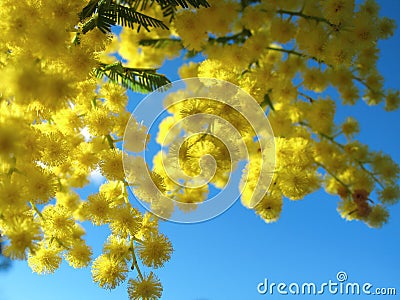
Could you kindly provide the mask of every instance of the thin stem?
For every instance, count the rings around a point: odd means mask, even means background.
[[[314,99],[310,96],[302,92],[298,92],[299,95],[305,98],[311,103],[315,102],[315,99]]]
[[[106,135],[105,136],[105,137],[108,143],[110,148],[113,149],[115,148],[114,144],[114,140],[112,138],[110,134]]]
[[[40,218],[44,220],[43,214],[41,212],[37,207],[31,200],[29,203],[32,209],[38,214]]]
[[[330,175],[343,186],[347,189],[346,190],[350,192],[351,194],[351,191],[349,187],[350,186],[346,184],[333,173],[334,172],[329,171],[327,167],[320,163],[316,161],[315,162],[316,164],[321,167]]]
[[[294,50],[290,50],[282,48],[278,48],[269,46],[270,47],[266,47],[266,49],[275,51],[284,52],[284,53],[296,55],[302,57],[306,57],[308,56],[304,54],[296,51]]]
[[[365,167],[361,162],[357,160],[357,161],[359,164],[361,168],[362,169],[370,176],[371,176],[372,179],[377,182],[382,189],[384,188],[384,186],[376,176],[366,168]]]
[[[345,146],[336,141],[334,138],[327,135],[323,133],[319,133],[317,134],[324,138],[329,140],[330,141],[334,144],[342,149],[346,148],[345,147]]]
[[[135,237],[132,237],[133,240],[141,244],[143,243],[143,241]]]
[[[143,282],[144,278],[140,270],[137,260],[135,252],[134,243],[134,239],[135,238],[131,239],[131,244],[132,258],[133,260],[131,269],[132,267],[132,269],[136,268],[138,275]]]
[[[95,109],[97,107],[97,103],[96,102],[97,98],[95,97],[94,96],[91,102],[92,105]]]
[[[277,51],[289,54],[296,55],[300,57],[307,58],[307,59],[311,59],[319,63],[325,63],[324,61],[317,58],[313,56],[307,55],[303,53],[293,50],[295,49],[290,50],[282,48],[278,48],[269,46],[265,48],[269,50]],[[330,67],[332,67],[331,65]]]
[[[130,188],[124,183],[126,183],[125,179],[123,183],[125,185],[121,188],[123,188],[123,193],[122,191],[124,202],[127,204],[129,204],[129,202],[127,188]]]
[[[381,96],[385,97],[385,94],[379,91],[374,90],[371,86],[370,86],[361,78],[354,75],[353,74],[353,79],[357,81],[366,87],[366,88],[374,93],[375,93]]]
[[[42,220],[46,220],[45,219],[43,215],[39,209],[37,207],[31,200],[29,203],[31,207],[39,216]],[[55,240],[59,245],[68,250],[69,249],[58,237],[54,236],[52,236],[50,240]]]
[[[357,159],[353,158],[354,161],[359,165],[361,169],[365,172],[382,188],[384,188],[384,186],[376,176],[364,166],[364,163]],[[320,136],[331,141],[333,143],[342,149],[346,148],[345,147],[345,146],[341,144],[334,140],[334,138],[322,133],[319,133]]]
[[[219,42],[224,43],[234,40],[235,41],[241,41],[243,42],[244,40],[252,35],[250,31],[246,29],[243,29],[242,31],[234,35],[230,36],[220,37],[215,39],[215,41]],[[214,40],[212,39],[210,38],[210,40]]]
[[[301,12],[303,11],[297,12],[296,12],[285,10],[284,10],[281,9],[276,12],[280,14],[285,14],[291,16],[296,16],[309,20],[313,20],[318,22],[322,22],[328,24],[329,26],[337,28],[339,26],[330,22],[326,19],[321,17],[306,15]]]
[[[61,246],[67,250],[70,248],[66,246],[58,237],[52,236],[52,240],[53,239]]]

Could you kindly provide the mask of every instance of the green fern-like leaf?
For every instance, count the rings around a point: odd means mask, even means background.
[[[136,92],[145,93],[153,91],[164,86],[170,82],[164,75],[156,73],[156,69],[129,68],[122,65],[120,61],[116,63],[107,65],[108,64],[100,64],[94,71],[94,75],[98,78],[102,78],[106,77],[113,82],[120,84],[126,88],[130,89]]]
[[[194,50],[190,50],[186,52],[185,57],[185,58],[189,59],[193,58],[201,52]]]
[[[128,27],[133,29],[135,25],[139,25],[138,30],[139,31],[141,25],[149,32],[149,27],[168,29],[168,28],[163,22],[159,20],[138,12],[131,8],[125,6],[119,5],[114,6],[110,7],[114,10],[110,10],[115,14],[116,23],[123,26]]]
[[[155,2],[155,0],[126,0],[127,3],[132,9],[142,11],[146,9],[147,7],[151,7]]]
[[[177,43],[181,45],[183,47],[182,43],[180,39],[164,38],[161,38],[157,39],[143,39],[139,41],[139,45],[144,46],[146,46],[156,48],[162,48],[171,44],[172,43]]]
[[[83,22],[82,30],[83,34],[97,27],[104,33],[108,33],[111,32],[111,27],[118,24],[119,25],[131,28],[137,26],[138,32],[142,26],[149,32],[151,27],[156,28],[169,29],[163,22],[159,20],[138,12],[133,8],[123,5],[114,3],[110,0],[91,0],[87,6],[82,11],[80,15],[81,22]]]
[[[79,15],[80,20],[83,24],[82,32],[85,33],[97,27],[104,33],[109,33],[113,25],[119,25],[131,28],[137,27],[138,32],[143,26],[148,32],[150,27],[168,29],[168,28],[163,22],[159,20],[138,12],[143,10],[156,3],[162,8],[164,17],[170,17],[170,21],[172,20],[178,7],[188,8],[190,6],[196,8],[210,6],[206,0],[90,0],[88,4],[83,8]]]
[[[114,16],[107,13],[96,13],[82,25],[82,33],[86,33],[92,30],[97,27],[99,30],[106,34],[107,33],[111,32],[111,27],[116,24],[115,19],[114,21]]]
[[[187,7],[191,6],[195,8],[206,7],[210,7],[209,3],[205,0],[156,0],[159,5],[160,5],[163,12],[163,16],[165,17],[169,17],[171,22],[175,15],[177,10],[177,7],[180,6],[184,8],[189,8]]]
[[[274,110],[275,112],[275,109],[272,102],[270,97],[268,93],[264,95],[264,99],[260,105],[260,106],[264,108],[264,107],[269,106],[273,112]],[[268,91],[270,92],[273,90],[271,89]]]
[[[91,0],[82,10],[79,14],[80,21],[82,21],[92,16],[95,12],[98,6],[98,4],[99,0]]]
[[[121,4],[126,4],[132,8],[132,9],[142,11],[156,3],[160,6],[163,12],[163,17],[170,17],[170,22],[174,18],[176,11],[178,7],[187,8],[191,6],[195,8],[204,7],[210,7],[209,3],[205,0],[119,0]]]

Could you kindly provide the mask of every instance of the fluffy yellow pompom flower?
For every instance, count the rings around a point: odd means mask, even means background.
[[[347,199],[343,200],[344,201],[339,202],[338,209],[337,209],[342,218],[343,218],[349,221],[352,220],[356,219],[357,214],[354,212],[357,212],[357,206],[354,202]]]
[[[202,8],[198,10],[198,14],[197,19],[199,23],[207,23],[207,29],[217,35],[225,35],[231,32],[232,25],[233,21],[237,20],[238,16],[238,11],[240,10],[239,3],[235,1],[208,0],[210,7],[206,8]],[[212,15],[212,18],[209,16]]]
[[[371,164],[373,171],[384,179],[390,182],[395,182],[399,177],[400,171],[400,167],[395,163],[391,157],[380,152],[376,153],[372,156],[372,160]]]
[[[258,204],[254,207],[256,214],[257,214],[267,223],[276,222],[279,218],[282,210],[283,202],[282,195],[278,192],[271,192],[267,194],[266,194]]]
[[[369,46],[374,42],[375,42],[377,38],[378,30],[368,14],[364,12],[359,12],[354,19],[353,36],[355,42],[355,46],[361,48]]]
[[[400,104],[400,92],[398,91],[389,90],[386,98],[385,109],[385,110],[389,111],[393,111],[399,108]]]
[[[305,138],[299,137],[292,138],[276,138],[276,149],[277,159],[278,165],[282,168],[289,166],[308,167],[312,164],[314,154],[311,142]]]
[[[304,71],[303,78],[303,83],[304,87],[308,89],[316,92],[320,92],[324,91],[327,86],[328,82],[327,79],[327,74],[316,68],[308,68]]]
[[[123,180],[125,175],[124,176],[124,172],[122,160],[122,154],[121,150],[117,149],[111,149],[103,151],[100,155],[101,161],[100,160],[101,173],[109,180]]]
[[[170,259],[173,249],[170,241],[164,236],[164,235],[160,234],[155,236],[154,235],[146,237],[145,238],[142,243],[137,246],[139,256],[142,261],[145,265],[150,267],[157,268],[162,267],[166,261]]]
[[[388,204],[393,204],[397,203],[400,199],[400,190],[399,186],[395,185],[396,186],[387,186],[378,192],[379,200],[383,202],[381,203]]]
[[[108,181],[100,186],[99,190],[102,195],[106,198],[109,203],[111,207],[115,207],[123,205],[128,201],[126,192],[124,184],[122,181]]]
[[[57,180],[55,175],[45,170],[38,167],[28,167],[26,170],[26,177],[24,176],[25,181],[26,179],[26,187],[29,192],[28,199],[35,201],[39,203],[44,203],[48,202],[50,198],[54,197],[57,189]]]
[[[53,117],[54,122],[56,123],[57,127],[62,133],[67,134],[74,132],[78,132],[81,128],[83,125],[82,119],[78,116],[79,113],[75,110],[70,108],[68,109],[63,109],[57,112]]]
[[[371,227],[375,228],[379,228],[383,226],[387,222],[389,218],[389,214],[387,210],[381,205],[377,205],[373,207],[369,215],[367,220],[367,224]]]
[[[107,289],[113,289],[126,279],[128,268],[126,261],[109,255],[102,254],[93,262],[92,269],[92,276],[94,281],[98,283],[100,287]]]
[[[99,194],[89,195],[88,200],[85,204],[84,208],[89,218],[94,224],[99,225],[103,224],[108,221],[111,214],[110,201],[105,198],[100,192]]]
[[[41,247],[32,254],[29,255],[28,260],[28,264],[34,272],[41,274],[45,274],[54,273],[55,270],[58,269],[61,263],[62,259],[60,255],[60,250],[55,248],[47,247],[42,244]]]
[[[320,179],[316,173],[310,170],[297,167],[289,167],[284,169],[279,172],[278,183],[280,189],[285,196],[293,200],[298,200],[304,198],[308,194],[314,191],[320,187]]]
[[[177,194],[176,200],[177,202],[177,206],[186,212],[189,211],[194,210],[197,208],[197,204],[202,202],[206,199],[207,199],[208,190],[208,186],[206,185],[201,186],[203,187],[195,188],[189,188],[185,187],[182,193]]]
[[[80,242],[75,242],[72,247],[72,249],[69,249],[66,255],[65,254],[65,258],[72,267],[77,268],[83,268],[88,266],[91,260],[92,251],[90,247],[88,246],[83,242],[79,241]]]
[[[189,62],[188,64],[185,64],[180,67],[178,71],[179,75],[182,79],[188,78],[197,77],[198,71],[198,64],[193,62]]]
[[[336,106],[334,101],[330,99],[322,99],[315,101],[309,105],[309,109],[306,113],[306,117],[309,122],[310,127],[316,132],[320,132],[322,133],[329,134],[333,127],[333,120]]]
[[[151,213],[146,212],[143,216],[141,229],[140,230],[136,235],[136,237],[140,239],[147,238],[150,236],[159,234],[158,233],[158,218],[156,217]]]
[[[235,83],[237,81],[231,69],[237,67],[234,65],[230,65],[224,64],[224,62],[220,60],[214,59],[207,59],[200,64],[198,68],[198,76],[200,77],[215,78]]]
[[[130,248],[130,244],[127,240],[114,235],[110,235],[105,243],[103,248],[103,252],[106,254],[116,258],[117,259],[126,260],[130,260],[132,256],[132,249]]]
[[[22,217],[17,217],[10,222],[6,227],[4,234],[6,234],[10,242],[3,250],[3,254],[12,259],[26,259],[26,252],[27,250],[33,253],[37,247],[36,243],[40,238],[40,229],[39,224],[35,222],[32,218],[28,217],[20,218]]]
[[[151,272],[148,276],[145,276],[141,278],[139,277],[135,279],[130,279],[128,283],[128,293],[130,300],[156,300],[160,298],[162,294],[162,286],[158,278]]]
[[[339,24],[344,22],[348,22],[351,18],[353,14],[354,6],[354,1],[340,0],[326,0],[321,3],[323,16],[324,15],[331,23],[335,24]]]
[[[41,221],[42,225],[45,235],[49,236],[56,237],[62,240],[68,240],[71,236],[74,224],[75,224],[72,218],[72,216],[67,209],[62,206],[47,205],[42,211],[42,215],[43,217]]]
[[[177,138],[181,129],[179,125],[177,124],[176,123],[174,117],[170,116],[162,120],[162,121],[159,126],[159,130],[156,139],[157,143],[163,146],[169,145],[171,143]]]
[[[19,149],[18,145],[21,139],[21,137],[16,128],[15,126],[19,126],[13,122],[0,122],[0,157],[5,159],[9,158],[12,154],[16,153]]]
[[[264,9],[263,10],[261,5],[248,5],[243,11],[243,15],[240,21],[242,25],[246,28],[250,30],[256,30],[265,25],[266,21],[270,19],[273,14]]]
[[[72,212],[77,209],[80,203],[80,198],[78,194],[72,191],[68,192],[59,192],[56,194],[57,204],[57,205],[65,207],[67,209]]]
[[[272,19],[270,32],[272,39],[280,43],[286,43],[295,37],[297,29],[297,27],[289,20],[284,20],[278,17],[277,18]]]
[[[380,18],[379,27],[379,37],[383,39],[386,39],[394,35],[394,32],[396,28],[396,24],[394,20],[384,17],[381,20]]]
[[[11,178],[7,178],[1,177],[0,188],[0,207],[7,208],[16,209],[20,209],[26,206],[25,194],[26,192],[23,187],[23,182],[15,179],[13,175]]]
[[[50,133],[52,134],[47,134],[43,136],[42,141],[43,145],[43,149],[41,153],[41,161],[47,165],[52,166],[57,166],[65,162],[71,149],[67,143],[65,136],[60,133]]]
[[[140,152],[144,150],[146,146],[149,141],[149,136],[147,133],[147,127],[142,124],[139,124],[138,122],[131,120],[126,128],[125,135],[124,144],[124,148],[129,151],[136,152]]]
[[[105,107],[109,109],[114,112],[119,112],[125,109],[125,107],[128,101],[128,97],[126,94],[126,89],[125,89],[121,86],[114,83],[107,83],[102,85],[99,92],[99,96],[105,99]]]
[[[114,120],[106,109],[99,108],[95,108],[91,110],[90,110],[86,116],[85,117],[85,123],[87,124],[89,131],[92,135],[97,136],[108,135],[111,131],[112,127],[114,124]]]
[[[185,11],[184,13],[180,13],[176,14],[173,25],[175,30],[180,36],[185,47],[190,50],[201,50],[204,45],[206,44],[208,36],[203,22],[197,22],[197,13],[190,11]]]
[[[356,134],[359,132],[359,126],[358,121],[351,117],[349,117],[344,121],[346,122],[342,123],[341,128],[342,132],[347,136],[345,137],[351,138]]]
[[[139,211],[133,208],[129,206],[123,207],[114,208],[112,211],[112,217],[110,225],[111,230],[115,235],[119,235],[125,239],[128,235],[134,236],[140,229],[142,220],[142,216]]]
[[[149,202],[156,201],[161,193],[165,192],[165,186],[163,177],[153,170],[149,175],[151,177],[143,176],[139,176],[133,180],[132,184],[134,188],[133,192],[134,192],[135,196],[144,201]],[[144,172],[148,172],[148,170],[144,170]]]

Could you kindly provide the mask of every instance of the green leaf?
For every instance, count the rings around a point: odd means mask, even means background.
[[[133,29],[136,24],[139,24],[138,31],[139,31],[141,25],[149,32],[149,27],[160,28],[169,30],[168,28],[163,22],[159,20],[138,12],[135,9],[121,5],[115,5],[117,6],[112,5],[111,8],[114,10],[110,10],[115,14],[116,23],[123,26],[128,27]]]
[[[96,4],[96,8],[93,14],[83,25],[82,32],[85,33],[97,27],[104,33],[108,33],[111,32],[111,27],[118,24],[119,25],[131,28],[137,26],[138,30],[143,26],[148,32],[150,27],[168,29],[168,28],[163,22],[159,20],[138,12],[134,9],[129,7],[109,2],[110,0],[101,3],[100,2]],[[86,10],[91,12],[93,7],[91,7]]]
[[[92,14],[94,14],[98,6],[98,4],[99,0],[91,0],[82,10],[79,14],[80,21],[82,21],[92,16]]]
[[[94,74],[97,78],[101,78],[106,77],[113,82],[120,84],[126,88],[130,89],[136,92],[145,93],[150,92],[162,87],[170,82],[164,75],[156,73],[156,69],[129,68],[122,65],[121,61],[113,64],[101,64],[94,70]]]
[[[170,22],[174,17],[177,7],[189,8],[190,5],[195,8],[204,7],[210,7],[209,3],[205,0],[119,0],[120,3],[129,5],[132,9],[137,10],[144,11],[148,6],[152,6],[156,2],[160,6],[163,12],[163,17],[170,17]]]
[[[201,52],[191,49],[193,50],[188,50],[185,55],[185,58],[189,59],[193,58]]]
[[[168,1],[162,0],[156,0],[159,5],[160,5],[163,12],[163,16],[166,17],[170,17],[170,22],[171,22],[175,15],[178,6],[180,6],[184,8],[188,8],[190,4],[192,7],[196,8],[200,8],[201,6],[206,7],[210,7],[209,3],[205,0],[166,0]]]
[[[107,13],[97,14],[96,12],[96,14],[92,16],[89,20],[84,23],[82,29],[82,33],[86,33],[92,30],[97,27],[99,30],[106,34],[107,33],[111,32],[111,26],[115,25],[115,21],[113,16]]]
[[[138,12],[138,10],[143,10],[152,5],[156,2],[160,6],[163,11],[163,16],[166,17],[170,16],[172,21],[178,6],[185,8],[191,6],[195,8],[210,6],[206,0],[90,0],[88,4],[83,8],[79,15],[80,20],[83,24],[83,34],[97,27],[104,33],[109,33],[113,25],[119,25],[131,28],[137,27],[139,31],[142,26],[148,31],[150,27],[168,29],[168,28],[162,21]]]
[[[139,41],[139,45],[143,46],[147,46],[157,48],[161,48],[169,45],[172,43],[178,43],[182,45],[180,39],[164,38],[161,38],[157,39],[143,39]]]
[[[269,94],[268,93],[264,95],[264,99],[262,103],[260,105],[261,107],[265,107],[267,104],[274,112],[275,110],[275,109],[270,98]]]
[[[139,10],[142,11],[146,9],[148,7],[153,5],[155,1],[156,0],[126,0],[131,8],[135,10]]]

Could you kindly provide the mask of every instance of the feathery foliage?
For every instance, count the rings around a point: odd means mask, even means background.
[[[104,1],[95,5],[91,2],[83,9],[80,15],[81,22],[83,22],[82,30],[83,34],[97,27],[104,33],[108,33],[111,32],[111,27],[115,25],[119,25],[133,29],[137,26],[138,33],[143,26],[148,32],[150,27],[156,28],[169,29],[163,22],[159,20],[138,12],[133,8],[118,4],[108,1]]]
[[[105,76],[113,82],[121,84],[123,87],[131,89],[132,91],[144,93],[150,91],[154,90],[163,86],[171,82],[162,74],[157,74],[155,69],[151,69],[133,68],[124,67],[120,61],[116,63],[107,65],[108,64],[102,64],[94,70],[95,77],[102,78]]]

